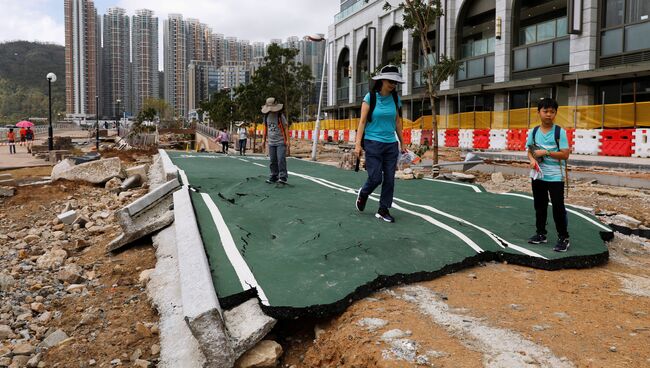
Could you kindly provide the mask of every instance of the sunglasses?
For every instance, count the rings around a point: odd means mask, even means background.
[[[387,80],[388,83],[392,85],[396,85],[399,84],[395,81],[391,80]]]

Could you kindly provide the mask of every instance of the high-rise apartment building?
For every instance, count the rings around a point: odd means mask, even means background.
[[[64,0],[65,24],[65,63],[66,73],[65,77],[66,89],[66,111],[69,116],[85,116],[95,115],[96,109],[95,96],[97,95],[98,77],[98,70],[97,72],[99,40],[97,29],[97,13],[92,0]]]
[[[211,68],[214,68],[209,61],[203,61],[191,60],[188,66],[187,75],[187,80],[188,86],[187,90],[188,102],[188,111],[197,110],[200,106],[200,102],[209,100],[209,73]]]
[[[217,85],[219,90],[226,89],[232,89],[240,85],[249,83],[251,73],[246,62],[229,61],[224,65],[217,69]]]
[[[123,113],[129,114],[133,114],[134,110],[134,105],[132,95],[131,62],[130,31],[130,20],[124,9],[118,7],[108,8],[108,13],[103,16],[103,57],[104,79],[103,83],[104,91],[104,106],[108,108],[107,115],[112,116],[122,116]]]
[[[136,11],[136,15],[132,16],[132,41],[133,63],[133,87],[134,113],[136,114],[141,110],[145,100],[151,98],[158,98],[159,94],[158,55],[158,19],[151,10],[143,9]]]
[[[186,80],[187,61],[186,44],[187,36],[185,23],[181,14],[170,14],[168,18],[164,22],[163,37],[164,57],[165,99],[173,110],[175,116],[183,117],[187,114]]]
[[[225,40],[223,34],[212,34],[212,62],[217,68],[223,65],[225,61]]]

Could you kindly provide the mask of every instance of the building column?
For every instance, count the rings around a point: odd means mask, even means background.
[[[598,11],[597,9],[599,0],[583,0],[582,17],[582,30],[581,34],[573,35],[570,36],[570,72],[575,72],[595,69],[596,65],[597,53],[598,25]],[[568,19],[570,25],[573,19]]]
[[[456,21],[462,0],[447,0],[442,3],[448,7],[444,11],[445,15],[439,19],[444,24],[440,27],[442,35],[440,35],[443,45],[446,43],[446,49],[442,51],[450,58],[456,59]],[[450,90],[455,88],[455,77],[451,76],[448,80],[442,82],[440,86],[440,90]],[[455,6],[457,2],[459,6]],[[446,27],[444,26],[446,21]]]
[[[495,69],[494,73],[495,83],[510,81],[511,65],[512,39],[512,0],[496,0],[496,20],[501,19],[501,40],[495,40]]]
[[[412,35],[411,31],[405,29],[403,32],[403,36],[402,40],[403,46],[403,55],[405,56],[405,60],[402,60],[402,66],[401,64],[402,74],[405,82],[402,86],[402,96],[411,95],[413,87],[412,81],[413,65],[414,62],[413,57],[413,52],[414,44]]]
[[[350,59],[350,67],[348,70],[350,71],[349,80],[349,103],[354,103],[356,98],[356,79],[355,72],[356,68],[357,44],[357,40],[356,33],[352,32],[351,34],[346,35],[345,39],[349,49]]]
[[[593,105],[596,99],[595,98],[594,90],[591,85],[585,84],[580,84],[579,80],[577,99],[577,106],[586,105]],[[575,80],[574,83],[570,86],[569,90],[568,103],[571,107],[575,106],[576,102],[576,91]]]

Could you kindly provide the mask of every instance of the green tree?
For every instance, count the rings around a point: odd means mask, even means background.
[[[150,98],[146,98],[143,102],[142,110],[146,110],[153,109],[161,121],[167,121],[171,120],[172,112],[168,103],[164,99]]]
[[[438,164],[438,125],[436,116],[437,112],[435,101],[437,98],[437,91],[441,83],[457,73],[460,67],[460,63],[454,59],[450,58],[445,55],[439,55],[438,60],[434,60],[434,54],[433,49],[427,38],[428,32],[444,14],[440,0],[405,0],[397,6],[403,11],[403,23],[401,27],[411,31],[414,37],[418,38],[420,45],[420,49],[425,61],[423,68],[426,77],[427,91],[432,108],[433,132],[433,158],[434,164]],[[392,5],[386,2],[382,8],[387,11],[392,10]]]
[[[235,104],[231,99],[229,90],[223,90],[214,93],[209,101],[203,101],[199,104],[201,109],[209,114],[211,120],[215,122],[217,128],[227,128],[229,123],[235,119]]]
[[[264,98],[272,96],[284,104],[285,112],[290,122],[300,116],[300,110],[299,106],[301,96],[309,94],[308,89],[313,79],[311,68],[296,61],[295,58],[298,54],[300,50],[293,48],[283,48],[276,44],[271,44],[268,49],[268,54],[264,60],[264,65],[258,69],[252,78],[252,83],[256,92]],[[263,105],[264,101],[259,106]]]

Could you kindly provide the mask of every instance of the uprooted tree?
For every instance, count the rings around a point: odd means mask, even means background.
[[[437,91],[441,83],[457,73],[461,65],[454,59],[440,53],[436,60],[432,45],[427,38],[428,32],[444,14],[440,0],[405,0],[396,7],[403,10],[403,23],[400,28],[412,31],[413,37],[417,37],[420,44],[420,49],[425,65],[421,66],[426,77],[427,93],[429,97],[432,110],[433,136],[433,159],[434,165],[438,163],[438,125],[436,115],[436,107]],[[394,7],[389,2],[385,2],[383,9],[389,11]]]

